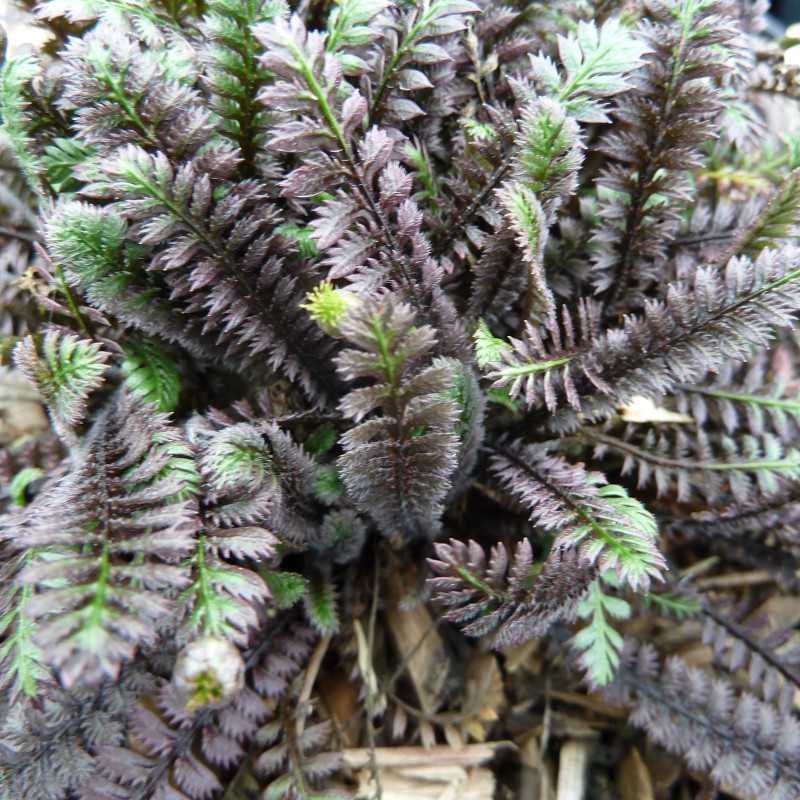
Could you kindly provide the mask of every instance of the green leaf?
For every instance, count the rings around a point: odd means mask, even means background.
[[[0,687],[9,690],[12,700],[20,692],[32,698],[37,696],[39,682],[45,679],[48,673],[43,660],[41,652],[34,642],[36,623],[27,615],[27,607],[34,595],[33,586],[26,584],[12,583],[4,589],[3,608],[7,610],[0,619],[0,665],[2,669],[0,676]],[[25,558],[25,564],[30,566],[36,557],[36,551],[30,550]]]
[[[39,73],[39,64],[32,56],[20,56],[7,60],[0,73],[0,115],[2,119],[2,132],[6,135],[23,173],[30,187],[36,195],[43,196],[44,192],[40,176],[42,169],[41,162],[34,152],[29,137],[30,122],[27,117],[29,103],[25,95],[24,86]]]
[[[682,620],[697,615],[701,609],[701,603],[698,598],[684,595],[669,593],[652,593],[642,596],[642,602],[647,606],[655,609],[660,614]]]
[[[193,451],[185,442],[165,434],[155,433],[152,438],[153,449],[158,452],[160,456],[167,456],[167,460],[158,476],[159,479],[172,478],[177,480],[181,488],[176,494],[170,498],[170,502],[178,502],[200,494],[202,482],[202,477],[198,469]]]
[[[262,575],[270,591],[273,602],[278,609],[284,610],[289,608],[303,598],[306,592],[306,579],[301,575],[293,572],[283,571],[262,570]]]
[[[26,490],[29,485],[40,478],[45,474],[40,468],[34,467],[26,467],[17,473],[13,478],[9,486],[9,492],[14,503],[18,506],[23,506],[27,505]]]
[[[18,368],[35,386],[50,410],[56,423],[61,426],[74,427],[81,423],[85,414],[90,393],[103,384],[109,354],[101,350],[100,345],[54,329],[49,329],[40,345],[30,335],[16,346],[14,356]]]
[[[438,197],[439,193],[437,179],[428,154],[424,147],[420,144],[407,143],[404,151],[406,156],[417,172],[416,177],[422,185],[423,189],[421,195],[426,199],[432,201]]]
[[[294,785],[294,777],[290,774],[285,774],[271,782],[264,791],[262,796],[262,800],[285,800],[290,794],[291,789]]]
[[[445,392],[441,393],[442,399],[453,401],[459,413],[456,432],[463,443],[474,429],[475,424],[479,421],[477,416],[480,412],[479,388],[470,368],[462,362],[455,358],[439,357],[432,363],[437,367],[443,366],[448,369],[452,377],[451,387]]]
[[[468,137],[474,142],[480,141],[489,142],[495,141],[498,137],[496,130],[490,124],[467,117],[468,118],[462,118],[461,123],[464,130]]]
[[[508,388],[490,388],[486,391],[486,397],[488,402],[503,406],[516,415],[521,412],[521,407],[519,402],[511,398]]]
[[[378,31],[367,24],[374,17],[390,5],[389,0],[337,0],[329,16],[327,26],[328,34],[326,44],[328,52],[335,53],[346,47],[361,47],[376,39],[380,35]]]
[[[204,44],[203,61],[208,64],[207,84],[210,95],[210,105],[219,118],[219,132],[239,147],[241,156],[240,171],[250,176],[257,170],[256,163],[265,140],[271,112],[258,98],[259,91],[270,81],[270,73],[261,63],[262,48],[254,33],[256,25],[276,18],[284,14],[285,4],[280,0],[209,0],[203,22]],[[289,236],[288,228],[302,229],[296,226],[284,225],[277,231]],[[301,243],[301,253],[305,246]]]
[[[546,235],[546,226],[544,214],[534,192],[524,186],[517,184],[511,184],[502,191],[501,200],[513,228],[523,249],[528,252],[530,258],[540,259],[542,249]]]
[[[203,466],[209,475],[209,479],[216,489],[223,491],[232,489],[254,491],[263,485],[265,481],[277,482],[271,451],[259,430],[249,423],[237,423],[214,433],[209,442],[203,462]]]
[[[122,371],[131,390],[160,411],[171,412],[177,408],[181,389],[180,373],[176,364],[155,341],[148,339],[142,339],[127,343],[124,347],[125,359],[122,364]]]
[[[559,56],[567,75],[562,79],[551,60],[542,55],[531,58],[534,73],[556,99],[561,102],[576,119],[585,122],[608,122],[605,105],[599,100],[619,93],[630,87],[627,76],[642,63],[642,57],[648,50],[646,44],[637,37],[635,31],[624,28],[616,18],[610,18],[598,29],[594,22],[580,21],[575,32],[567,36],[558,36]]]
[[[127,226],[123,218],[109,209],[92,207],[87,204],[73,201],[61,204],[49,219],[46,231],[48,248],[56,261],[63,268],[69,283],[87,294],[88,298],[112,299],[122,286],[111,282],[112,276],[124,273],[127,265],[125,246]]]
[[[309,582],[304,599],[304,605],[307,618],[321,636],[332,635],[338,632],[340,625],[338,614],[336,593],[333,583],[329,578],[316,577]]]
[[[355,297],[352,293],[345,290],[335,288],[330,281],[323,281],[307,294],[305,303],[299,306],[307,311],[313,320],[326,332],[332,335],[337,335],[339,325],[348,310],[354,303]]]
[[[572,184],[577,183],[577,172],[582,162],[582,151],[578,127],[575,121],[568,116],[565,109],[559,103],[543,97],[524,111],[521,123],[521,131],[516,143],[517,151],[516,156],[522,179],[527,187],[544,201],[548,194],[556,193],[560,182],[569,181],[572,177]],[[565,186],[566,193],[573,192],[573,185]]]
[[[544,272],[543,258],[544,248],[548,235],[547,218],[535,192],[518,182],[512,182],[503,187],[496,193],[512,229],[516,235],[516,241],[521,250],[527,267],[528,277],[527,295],[523,310],[524,316],[528,319],[536,309],[545,314],[552,314],[556,306]]]
[[[502,354],[506,351],[511,351],[511,346],[503,340],[494,336],[485,321],[481,319],[478,324],[473,336],[476,360],[479,367],[484,368],[492,364],[497,363],[502,361]]]
[[[579,513],[580,522],[573,531],[574,541],[583,542],[582,551],[591,561],[599,560],[602,570],[613,569],[621,581],[636,590],[648,585],[650,578],[660,578],[665,565],[663,557],[657,547],[658,526],[654,516],[637,500],[629,496],[623,487],[611,484],[599,488],[597,495],[598,501],[581,509]]]
[[[572,359],[573,355],[541,360],[535,360],[531,358],[519,359],[515,353],[514,363],[504,364],[497,362],[490,362],[498,366],[488,374],[488,377],[495,381],[495,388],[501,388],[508,387],[511,395],[516,396],[524,379],[542,372],[546,372],[569,363]]]
[[[42,162],[48,182],[56,193],[62,194],[76,191],[82,184],[75,174],[77,167],[83,164],[93,155],[93,149],[73,139],[57,138],[45,147],[42,157]]]
[[[304,447],[310,454],[316,458],[320,458],[329,452],[335,446],[338,436],[335,427],[329,423],[325,423],[313,431],[305,442]]]
[[[333,465],[321,465],[317,470],[313,486],[313,491],[316,498],[326,504],[331,505],[337,502],[344,494],[345,488],[338,469]]]
[[[185,625],[189,632],[199,631],[204,636],[227,638],[240,643],[246,641],[246,632],[259,624],[256,606],[266,601],[269,595],[268,585],[257,573],[247,568],[229,565],[219,557],[208,544],[206,535],[200,534],[196,550],[190,564],[193,574],[193,581],[189,588],[183,592],[179,600],[192,609]]]
[[[299,254],[305,258],[312,258],[318,254],[318,249],[316,243],[312,237],[313,231],[310,227],[302,227],[295,224],[285,223],[276,228],[275,232],[297,243]]]
[[[793,418],[796,424],[800,424],[800,396],[784,396],[785,388],[781,382],[777,382],[773,385],[765,388],[770,390],[769,394],[751,394],[722,387],[686,386],[679,387],[683,392],[705,396],[718,404],[720,414],[728,431],[732,432],[737,428],[739,412],[745,414],[751,429],[763,429],[768,417],[779,431],[786,426],[789,418]]]
[[[780,184],[759,216],[757,225],[749,231],[747,237],[741,245],[740,251],[755,258],[764,248],[777,246],[784,240],[797,236],[798,228],[800,224],[800,169],[791,172]]]
[[[612,626],[610,619],[624,620],[629,618],[631,612],[630,605],[623,599],[604,593],[602,583],[608,572],[593,582],[578,611],[579,617],[589,620],[589,624],[579,631],[572,639],[572,645],[581,652],[581,661],[593,686],[606,686],[613,678],[618,667],[623,640],[621,635]],[[614,582],[613,572],[609,577],[611,582]]]

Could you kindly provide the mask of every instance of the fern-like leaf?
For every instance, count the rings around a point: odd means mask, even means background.
[[[791,324],[792,312],[800,303],[800,253],[790,247],[775,251],[764,251],[754,263],[739,257],[729,261],[722,277],[717,269],[699,267],[690,286],[679,281],[666,286],[666,302],[649,302],[642,316],[629,316],[621,327],[597,336],[598,320],[588,305],[581,308],[580,337],[576,333],[572,320],[564,311],[562,326],[554,318],[546,321],[544,333],[529,323],[524,340],[512,340],[513,349],[500,351],[501,360],[490,373],[497,387],[509,387],[513,397],[523,392],[529,407],[542,402],[553,412],[565,402],[591,419],[613,415],[616,406],[630,401],[636,395],[658,399],[677,383],[691,381],[731,360],[739,362],[748,356],[753,346],[766,345],[775,328]],[[567,412],[559,417],[566,427],[578,424],[575,415]]]
[[[616,584],[614,573],[610,572],[596,578],[578,609],[578,616],[589,621],[572,640],[572,646],[581,653],[580,662],[592,686],[603,686],[613,680],[619,661],[624,638],[613,627],[611,620],[615,619],[622,620],[629,618],[631,611],[630,605],[623,599],[604,592],[603,581],[612,586]]]
[[[627,30],[615,19],[610,19],[599,28],[592,22],[580,22],[574,34],[558,37],[559,56],[565,71],[563,77],[549,58],[541,54],[530,58],[534,74],[548,92],[564,105],[575,119],[585,122],[609,122],[607,110],[602,100],[623,91],[631,85],[629,76],[642,62],[642,56],[649,51],[648,44]]]
[[[541,567],[533,564],[533,551],[529,541],[525,539],[518,543],[512,558],[501,543],[494,546],[488,556],[476,542],[463,543],[456,540],[435,544],[436,558],[428,561],[436,576],[427,580],[435,602],[446,609],[444,618],[459,625],[468,636],[490,636],[493,646],[500,648],[510,647],[543,635],[556,621],[571,621],[596,572],[567,541],[558,541],[553,545],[547,559]]]
[[[341,324],[342,335],[352,346],[337,357],[338,372],[349,382],[367,378],[370,384],[353,390],[342,399],[340,407],[345,416],[360,424],[343,435],[341,442],[345,452],[338,462],[347,491],[358,507],[373,518],[387,537],[401,533],[412,536],[435,531],[452,475],[457,463],[458,438],[455,432],[458,415],[456,404],[446,396],[454,382],[449,367],[430,364],[435,342],[434,331],[428,326],[416,326],[413,311],[407,306],[388,297],[378,301],[366,301],[352,310]]]
[[[37,553],[18,578],[32,592],[28,607],[29,620],[37,626],[35,638],[47,662],[57,669],[63,684],[94,683],[117,676],[121,664],[131,659],[141,645],[153,642],[164,615],[174,612],[174,592],[187,584],[188,575],[180,560],[191,550],[197,525],[195,503],[179,498],[186,483],[182,473],[193,470],[191,454],[180,433],[150,408],[122,394],[95,420],[71,469],[45,494],[41,495],[1,532],[8,546],[23,553],[32,547]]]
[[[84,421],[90,394],[103,384],[109,354],[96,343],[52,328],[46,332],[39,346],[33,337],[29,336],[17,345],[14,356],[18,368],[37,389],[47,404],[57,429],[66,432],[78,426]]]
[[[181,389],[180,373],[176,364],[165,351],[154,342],[149,340],[140,340],[126,344],[124,349],[125,359],[122,364],[122,369],[131,390],[160,411],[174,411],[177,407]]]
[[[587,473],[582,466],[570,464],[558,456],[549,455],[549,446],[514,443],[492,456],[492,470],[502,486],[516,496],[530,512],[532,520],[546,530],[559,531],[565,541],[579,548],[584,558],[602,571],[613,568],[621,582],[638,591],[647,591],[651,578],[660,579],[666,564],[657,546],[657,526],[653,515],[618,485],[603,485],[605,478],[597,473]]]
[[[5,62],[0,73],[0,113],[2,117],[2,131],[6,135],[30,188],[36,195],[43,192],[40,174],[42,167],[40,160],[34,152],[29,136],[29,126],[27,118],[29,111],[28,103],[25,96],[24,85],[39,73],[39,64],[32,56],[19,56]]]

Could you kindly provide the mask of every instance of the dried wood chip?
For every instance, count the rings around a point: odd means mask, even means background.
[[[566,742],[561,748],[559,755],[559,765],[558,780],[556,796],[557,800],[584,800],[587,782],[587,770],[591,753],[592,745],[590,741],[585,739],[574,739]]]
[[[654,792],[649,770],[636,747],[632,747],[620,764],[617,773],[617,784],[621,800],[654,800]]]
[[[441,637],[436,629],[434,620],[427,608],[422,603],[410,609],[403,608],[402,601],[407,595],[409,587],[416,585],[415,575],[390,568],[387,572],[388,598],[386,620],[401,659],[405,661],[407,673],[415,689],[422,709],[426,712],[435,712],[442,704],[442,692],[449,673],[450,661]]]

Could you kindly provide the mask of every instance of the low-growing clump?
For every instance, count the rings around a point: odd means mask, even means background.
[[[800,532],[798,342],[793,326],[800,303],[800,136],[775,132],[800,93],[778,45],[765,37],[762,3],[715,0],[578,1],[408,0],[41,0],[33,11],[51,38],[39,54],[9,57],[2,70],[1,387],[31,383],[49,413],[14,428],[12,389],[0,394],[0,798],[50,800],[329,798],[348,790],[343,750],[370,746],[374,785],[381,786],[375,746],[421,742],[518,737],[545,714],[542,759],[546,757],[555,684],[596,693],[586,708],[629,708],[628,722],[710,781],[748,798],[800,798],[800,727],[792,709],[800,678],[791,620],[775,629],[752,613],[771,597],[797,599]],[[428,620],[440,616],[424,636],[446,655],[428,685],[398,614]],[[514,796],[519,781],[506,763],[497,796]],[[360,717],[347,731],[339,710],[344,694]],[[627,741],[617,710],[605,741]],[[759,580],[735,578],[750,567]]]

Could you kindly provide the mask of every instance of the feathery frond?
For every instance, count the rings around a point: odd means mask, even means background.
[[[434,601],[446,609],[444,617],[460,626],[465,634],[472,636],[485,636],[490,634],[493,645],[499,648],[511,647],[545,634],[555,622],[574,619],[582,598],[591,584],[595,571],[566,540],[556,541],[541,568],[533,564],[533,552],[529,540],[523,538],[511,559],[502,543],[494,546],[488,557],[480,546],[473,541],[465,544],[457,540],[435,545],[437,559],[428,559],[435,574],[429,581]]]
[[[85,190],[117,200],[113,207],[136,225],[128,234],[142,245],[157,248],[149,268],[158,268],[171,289],[171,299],[180,301],[185,314],[202,334],[210,329],[229,341],[224,356],[243,360],[253,368],[265,361],[274,369],[281,368],[315,398],[324,395],[324,344],[299,307],[301,298],[296,278],[284,270],[273,229],[278,219],[277,209],[264,208],[264,194],[258,183],[246,180],[231,188],[219,201],[214,200],[215,181],[228,173],[233,164],[220,164],[207,170],[203,156],[175,168],[163,154],[152,156],[136,146],[120,150],[117,159],[106,165],[102,179]],[[320,350],[314,358],[314,365],[301,363],[305,355],[290,350],[290,342],[320,340]]]
[[[128,385],[133,392],[139,395],[147,402],[155,406],[157,410],[167,412],[175,410],[178,404],[181,388],[181,378],[177,365],[164,350],[150,340],[143,339],[128,343],[124,348],[125,358],[121,366]]]
[[[457,462],[459,442],[455,432],[459,409],[447,395],[455,379],[449,366],[431,363],[436,336],[429,326],[416,326],[412,309],[387,295],[383,300],[365,302],[351,310],[340,325],[341,334],[351,346],[337,357],[337,367],[342,377],[349,382],[367,378],[369,384],[353,390],[341,400],[341,413],[358,424],[342,437],[341,443],[345,452],[338,462],[348,494],[360,509],[372,517],[385,535],[410,537],[433,534],[437,529],[442,508]]]
[[[558,37],[559,55],[565,74],[561,75],[553,61],[541,54],[531,57],[531,64],[535,78],[542,84],[546,91],[564,105],[574,119],[584,122],[608,122],[607,108],[602,99],[618,94],[631,86],[630,74],[642,63],[642,57],[651,50],[649,42],[634,35],[620,24],[618,20],[611,18],[599,28],[592,22],[579,22],[574,34]]]
[[[194,501],[179,498],[187,483],[182,472],[192,470],[191,454],[179,431],[167,425],[164,417],[123,393],[93,424],[70,470],[2,529],[3,540],[12,551],[33,553],[18,580],[32,592],[27,606],[30,622],[37,627],[34,638],[47,662],[57,669],[63,684],[94,683],[117,676],[121,664],[132,659],[140,646],[154,642],[158,624],[174,607],[174,591],[187,585],[188,575],[180,560],[191,550],[197,525]]]
[[[792,324],[792,313],[800,301],[798,251],[791,247],[763,252],[754,263],[744,258],[732,258],[721,277],[719,269],[699,267],[691,284],[676,281],[665,288],[665,302],[649,301],[642,316],[628,316],[622,326],[597,336],[599,323],[590,306],[581,306],[579,335],[565,310],[561,327],[554,318],[547,320],[544,333],[528,322],[525,339],[511,341],[512,349],[502,349],[490,373],[496,387],[509,387],[512,397],[523,394],[529,407],[543,402],[552,412],[566,404],[590,419],[603,419],[636,395],[658,399],[678,383],[693,381],[728,361],[743,361],[755,346],[765,346],[776,328]],[[566,425],[575,425],[575,414],[561,413]]]
[[[634,707],[632,721],[694,768],[687,780],[732,783],[743,798],[788,800],[798,794],[796,719],[785,713],[798,682],[795,601],[800,588],[800,483],[797,314],[800,309],[799,135],[783,124],[800,85],[793,57],[765,24],[766,0],[670,0],[528,3],[480,0],[40,0],[33,11],[45,44],[0,62],[0,800],[240,800],[335,797],[343,779],[377,795],[390,774],[383,748],[415,733],[424,746],[502,739],[519,721],[512,682],[534,662],[543,684],[570,690],[529,697],[531,715],[552,715],[583,686],[604,689]],[[678,653],[701,647],[760,700],[684,666],[622,643],[631,632]],[[341,777],[340,749],[369,754],[372,768]],[[620,718],[603,732],[609,754],[629,752]],[[524,783],[506,758],[493,790],[501,795]],[[470,639],[434,632],[428,600]],[[414,562],[434,553],[429,581]],[[504,669],[486,646],[509,651]],[[493,779],[482,767],[468,781]]]
[[[31,146],[29,139],[27,115],[29,110],[24,91],[24,85],[38,73],[39,66],[36,60],[29,55],[10,59],[3,64],[0,76],[0,114],[2,118],[2,131],[7,138],[31,190],[36,194],[42,193],[40,174],[42,167]]]
[[[57,430],[67,433],[84,421],[90,394],[103,384],[109,354],[96,343],[62,332],[54,327],[46,331],[40,345],[29,335],[15,347],[14,358],[18,368],[36,388],[47,404]]]
[[[623,639],[613,626],[612,619],[623,620],[630,618],[631,612],[630,605],[623,599],[603,592],[603,581],[613,587],[616,583],[614,572],[606,572],[595,579],[578,609],[578,616],[589,621],[572,640],[573,647],[581,653],[580,662],[592,686],[604,686],[613,679],[620,660]]]
[[[652,646],[642,644],[638,649],[626,648],[624,667],[619,670],[617,688],[621,697],[632,706],[630,723],[644,730],[652,740],[669,751],[683,756],[693,768],[708,774],[715,783],[735,786],[748,797],[754,797],[768,791],[775,797],[789,798],[800,790],[800,774],[795,763],[800,745],[800,730],[794,717],[782,715],[772,706],[747,693],[737,693],[731,684],[720,678],[715,678],[675,656],[668,658],[662,667]]]
[[[611,163],[604,167],[597,181],[601,191],[593,257],[596,289],[608,293],[615,309],[642,305],[642,293],[662,277],[668,245],[678,231],[681,206],[690,193],[692,170],[702,165],[703,145],[715,136],[714,116],[723,106],[710,80],[722,81],[734,66],[729,53],[737,34],[728,4],[711,0],[669,0],[648,6],[648,14],[637,30],[648,52],[632,93],[622,99],[615,111],[615,124],[603,137],[600,147]]]
[[[588,563],[596,564],[601,573],[613,568],[622,583],[636,590],[647,591],[651,579],[660,579],[665,562],[657,547],[657,526],[654,517],[619,485],[604,485],[605,479],[600,473],[587,473],[581,465],[573,465],[550,453],[549,445],[526,445],[516,442],[496,451],[492,456],[491,470],[502,486],[518,499],[529,512],[532,521],[545,530],[559,532],[560,539],[578,548]]]

